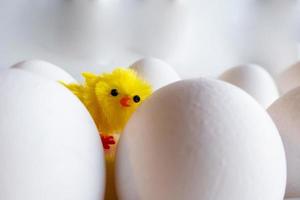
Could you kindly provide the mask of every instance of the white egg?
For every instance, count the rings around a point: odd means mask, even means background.
[[[51,80],[58,81],[63,81],[67,83],[76,83],[77,81],[69,74],[65,71],[59,67],[48,62],[41,60],[30,60],[26,61],[23,61],[16,64],[11,67],[14,68],[24,70],[42,76]]]
[[[98,200],[103,199],[104,188],[105,166],[104,156],[101,142],[99,138],[98,132],[89,113],[77,98],[70,92],[58,83],[44,79],[21,70],[14,69],[10,69],[1,72],[0,77],[0,91],[2,95],[0,99],[0,186],[0,199],[11,200],[21,199],[24,200],[84,200]]]
[[[218,200],[282,200],[284,195],[286,180],[286,164],[283,146],[278,132],[270,117],[262,107],[247,94],[238,88],[220,81],[205,79],[197,79],[180,81],[162,88],[154,93],[137,111],[130,120],[120,140],[117,152],[116,165],[116,182],[118,197],[123,200],[164,200],[168,199],[177,200],[213,199]]]
[[[219,78],[219,79],[230,83],[239,87],[245,91],[253,97],[265,108],[271,105],[279,96],[278,90],[276,85],[273,79],[269,73],[263,68],[257,65],[251,64],[243,65],[232,68],[224,72]]]
[[[181,79],[180,78],[173,68],[168,64],[161,60],[154,58],[145,58],[135,62],[135,63],[130,66],[131,69],[135,70],[138,74],[152,85],[154,90],[156,90],[164,86],[177,81]]]
[[[287,159],[287,190],[286,197],[296,197],[300,198],[300,133],[299,135],[300,129],[300,87],[289,92],[280,98],[271,105],[268,109],[268,111],[276,125],[282,138],[285,148]]]
[[[278,82],[280,90],[283,94],[288,92],[300,86],[300,62],[298,62],[287,69],[280,74],[279,73]]]

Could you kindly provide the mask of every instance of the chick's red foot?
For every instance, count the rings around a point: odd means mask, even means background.
[[[116,143],[113,136],[111,136],[101,135],[101,139],[103,144],[103,146],[105,150],[109,150],[110,149],[110,145],[114,145]]]

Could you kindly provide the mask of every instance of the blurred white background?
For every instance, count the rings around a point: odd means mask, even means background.
[[[5,68],[22,60],[33,59],[43,59],[62,67],[76,77],[83,71],[102,72],[116,66],[127,66],[143,56],[151,56],[160,58],[173,65],[181,77],[186,78],[200,76],[217,76],[227,68],[244,63],[255,63],[263,66],[274,76],[298,60],[298,45],[296,41],[300,41],[300,29],[298,25],[300,21],[299,6],[297,0],[228,0],[224,1],[216,0],[1,0],[0,5],[0,68]]]

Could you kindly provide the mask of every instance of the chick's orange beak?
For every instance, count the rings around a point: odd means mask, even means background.
[[[126,96],[122,98],[121,98],[120,102],[121,106],[126,107],[130,107],[130,98]]]

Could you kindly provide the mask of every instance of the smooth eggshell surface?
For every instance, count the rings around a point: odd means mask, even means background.
[[[282,138],[285,148],[287,160],[287,182],[286,197],[296,197],[300,198],[300,103],[300,87],[289,92],[276,101],[269,107],[268,111],[276,125]]]
[[[77,81],[69,74],[65,71],[59,67],[55,65],[45,61],[41,60],[29,60],[27,61],[23,61],[16,64],[11,67],[14,68],[24,70],[41,76],[48,79],[56,81],[63,81],[67,83],[76,83]]]
[[[274,80],[268,72],[263,68],[257,65],[251,64],[243,65],[232,68],[224,72],[219,78],[219,79],[230,83],[239,87],[245,91],[253,97],[265,108],[271,105],[279,96],[278,90]]]
[[[164,86],[177,81],[180,80],[179,76],[171,66],[163,61],[155,58],[146,58],[139,60],[130,66],[130,68],[134,70],[143,78],[151,84],[154,90],[156,90]]]
[[[255,200],[282,200],[284,195],[286,180],[286,164],[283,146],[278,132],[272,120],[261,106],[247,94],[238,88],[221,81],[205,79],[182,80],[162,88],[154,93],[133,115],[121,136],[117,151],[116,168],[116,183],[119,199],[124,200],[164,200],[168,199],[177,200]]]
[[[300,78],[299,80],[300,74],[300,62],[299,62],[297,63],[296,63],[281,73],[278,77],[278,82],[280,90],[283,94],[288,92],[300,86]]]
[[[23,71],[15,69],[10,69],[1,72],[0,77],[0,120],[0,199],[11,200],[21,199],[24,200],[54,200],[99,200],[103,199],[104,189],[105,165],[104,156],[101,142],[99,138],[98,132],[89,113],[74,95],[58,83],[53,82]]]

